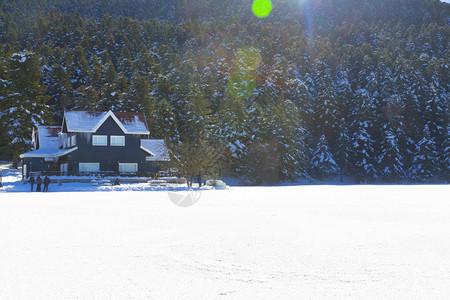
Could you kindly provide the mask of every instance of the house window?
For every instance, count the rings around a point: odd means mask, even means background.
[[[99,172],[100,170],[100,163],[79,163],[79,172]]]
[[[68,172],[68,163],[64,163],[60,165],[60,172],[64,173]]]
[[[64,148],[68,148],[69,146],[69,139],[65,133],[63,136],[63,146]]]
[[[107,136],[105,135],[93,135],[92,144],[94,146],[107,146]]]
[[[138,164],[136,163],[119,163],[119,172],[122,173],[134,173],[138,171]]]
[[[76,145],[76,135],[72,135],[70,138],[70,144],[69,146],[71,147]]]
[[[125,136],[111,136],[110,139],[110,145],[113,146],[125,146]]]

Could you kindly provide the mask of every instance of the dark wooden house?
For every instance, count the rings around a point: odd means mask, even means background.
[[[56,171],[67,174],[83,174],[99,172],[109,173],[146,174],[156,173],[166,166],[170,158],[163,140],[159,139],[148,139],[149,133],[144,114],[132,112],[111,112],[66,111],[61,126],[37,126],[36,150],[21,155],[24,178],[28,177],[30,171],[35,172],[39,171],[43,172]]]

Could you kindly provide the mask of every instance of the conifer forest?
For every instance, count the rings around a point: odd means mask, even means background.
[[[251,0],[41,0],[8,0],[0,2],[0,153],[17,161],[20,154],[31,149],[32,128],[38,124],[59,125],[65,110],[114,111],[139,111],[145,113],[152,138],[163,138],[172,143],[206,143],[220,153],[219,174],[240,178],[251,183],[262,184],[293,181],[299,178],[322,181],[339,176],[358,182],[450,182],[449,102],[450,90],[449,70],[450,4],[432,0],[273,0],[271,13],[262,19],[254,15]]]

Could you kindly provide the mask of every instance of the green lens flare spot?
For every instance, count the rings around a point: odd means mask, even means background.
[[[270,13],[272,9],[272,2],[269,0],[256,0],[253,2],[252,9],[253,13],[258,17],[263,18],[267,17]]]

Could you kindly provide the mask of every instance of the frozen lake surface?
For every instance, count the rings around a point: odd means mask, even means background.
[[[234,187],[220,191],[203,191],[198,203],[188,209],[175,206],[164,191],[87,192],[49,193],[0,193],[0,299],[257,299],[450,299],[450,185],[378,186],[355,186]]]

